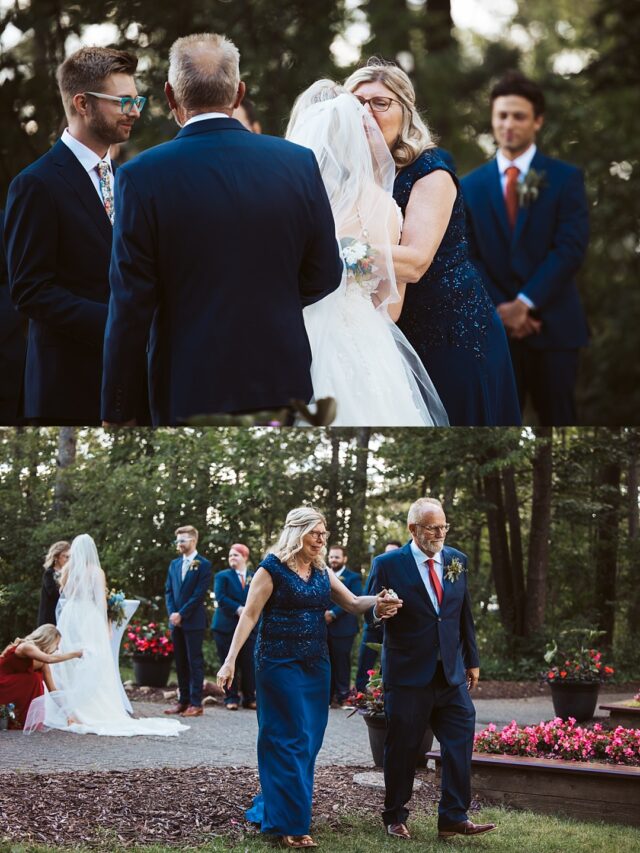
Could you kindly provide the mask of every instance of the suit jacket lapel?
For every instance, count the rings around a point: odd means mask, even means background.
[[[447,593],[451,587],[451,582],[446,579],[446,572],[452,558],[449,550],[448,550],[446,546],[443,549],[443,584],[442,582],[443,590],[443,595],[441,611],[445,605],[447,598]]]
[[[427,605],[436,613],[419,571],[409,543],[402,549],[402,556],[404,563],[404,570],[411,583],[418,588],[420,594]]]
[[[73,153],[60,139],[53,148],[52,153],[54,161],[57,165],[62,178],[72,189],[85,208],[90,217],[106,241],[110,246],[112,239],[112,227],[103,205],[89,176]]]
[[[511,242],[512,234],[507,217],[506,206],[502,189],[500,175],[496,158],[490,164],[488,186],[490,202],[504,236],[508,244]]]
[[[513,234],[512,247],[515,247],[523,232],[528,221],[533,203],[529,203],[526,207],[519,207],[515,226]],[[530,168],[539,173],[544,159],[538,149],[531,163]]]

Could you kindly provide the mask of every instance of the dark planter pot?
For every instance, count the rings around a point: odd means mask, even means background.
[[[584,722],[593,718],[597,703],[600,686],[600,682],[555,682],[549,684],[551,691],[555,715],[566,721],[569,717],[573,717],[578,722]]]
[[[363,715],[368,728],[369,741],[373,759],[376,767],[383,767],[384,744],[387,726],[385,717],[381,715]],[[416,762],[416,767],[422,767],[426,766],[426,761],[425,754],[431,750],[434,736],[431,728],[427,727],[418,754]]]
[[[0,730],[7,730],[8,728],[8,722],[9,722],[8,718],[0,718]]]
[[[172,656],[156,658],[150,656],[133,654],[133,667],[135,680],[138,686],[162,687],[166,687],[170,675],[173,658]]]

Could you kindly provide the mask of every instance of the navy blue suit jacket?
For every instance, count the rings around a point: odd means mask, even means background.
[[[4,211],[0,211],[0,425],[14,425],[19,423],[19,404],[26,351],[26,342],[20,317],[12,304],[9,289],[6,259],[2,237],[4,217]]]
[[[215,598],[218,606],[215,610],[211,625],[212,630],[230,634],[235,631],[239,618],[236,612],[238,607],[245,606],[249,590],[250,580],[253,576],[252,572],[247,571],[247,581],[244,590],[235,569],[229,568],[219,572],[215,575],[214,586]],[[257,632],[257,624],[253,630],[252,635]]]
[[[124,422],[134,414],[136,384],[131,365],[137,363],[150,330],[150,394],[153,423],[174,425],[198,414],[251,411],[287,406],[293,398],[309,400],[312,393],[310,374],[311,355],[301,310],[338,287],[343,267],[336,240],[333,217],[315,158],[310,150],[273,137],[249,133],[236,119],[214,118],[188,125],[171,141],[143,153],[119,169],[115,189],[116,220],[110,279],[112,288],[105,340],[103,419]]]
[[[195,559],[199,565],[190,569],[182,583],[182,556],[175,559],[170,563],[165,586],[165,598],[168,615],[174,612],[180,613],[182,617],[180,627],[184,630],[204,630],[207,625],[207,615],[205,605],[205,600],[211,588],[212,576],[212,564],[198,553]]]
[[[384,635],[381,666],[385,686],[423,687],[430,683],[435,673],[439,652],[447,682],[454,686],[464,683],[467,669],[479,666],[473,619],[465,571],[453,582],[444,579],[442,604],[438,616],[426,590],[408,543],[402,548],[380,555],[374,559],[369,586],[370,594],[376,594],[384,588],[393,589],[403,601],[403,606],[394,617],[384,621]],[[443,549],[445,570],[455,557],[466,567],[468,557],[456,549],[447,546]]]
[[[8,194],[4,231],[12,299],[19,312],[29,318],[28,342],[24,380],[24,415],[28,418],[40,418],[54,425],[58,419],[94,424],[100,421],[100,394],[102,367],[102,347],[109,294],[108,274],[112,236],[112,227],[91,179],[72,152],[61,140],[51,150],[21,172],[11,183]]]
[[[358,631],[358,618],[353,614],[349,613],[336,604],[332,604],[330,609],[336,618],[332,622],[327,625],[327,629],[329,637],[345,637],[354,636]],[[362,595],[362,584],[360,574],[345,568],[344,572],[338,580],[344,583],[347,589],[357,596]]]
[[[519,210],[514,231],[509,227],[496,159],[468,174],[461,182],[467,211],[471,258],[481,273],[488,292],[496,305],[514,299],[520,291],[532,300],[542,322],[541,332],[522,339],[531,347],[543,349],[575,349],[588,343],[588,329],[575,278],[587,251],[589,232],[588,209],[582,173],[577,167],[544,155],[537,150],[530,167],[540,174],[544,173],[544,182],[537,199]]]

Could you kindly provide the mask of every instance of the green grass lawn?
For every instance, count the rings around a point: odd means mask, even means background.
[[[497,822],[498,828],[495,832],[475,838],[458,838],[443,843],[436,838],[435,816],[418,817],[409,823],[414,840],[407,848],[427,852],[442,853],[444,845],[476,851],[531,853],[636,853],[640,848],[640,830],[629,827],[563,820],[544,815],[535,815],[529,812],[506,811],[498,808],[487,808],[473,815],[474,822]],[[381,822],[344,818],[338,831],[319,828],[314,836],[322,851],[329,853],[370,853],[374,851],[397,851],[405,846],[404,842],[385,838]],[[182,847],[181,850],[214,851],[240,851],[249,853],[274,850],[274,842],[252,835],[243,835],[237,838],[219,838],[198,847]],[[85,848],[69,848],[0,842],[0,853],[51,853]],[[139,847],[126,847],[132,853],[174,853],[179,848],[158,845]],[[100,844],[93,847],[102,851],[115,851],[124,849],[106,834]]]

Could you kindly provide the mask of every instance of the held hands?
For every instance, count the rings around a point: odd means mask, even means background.
[[[235,671],[235,664],[225,661],[218,672],[216,680],[218,686],[224,689],[230,688],[233,682]]]
[[[467,684],[468,690],[471,691],[478,685],[479,680],[480,668],[471,668],[466,670]]]
[[[374,609],[374,614],[380,619],[387,619],[395,616],[398,611],[402,606],[403,602],[393,590],[384,589],[376,596],[376,603]]]
[[[529,307],[521,300],[517,298],[512,301],[502,303],[497,306],[497,311],[502,321],[508,336],[514,339],[520,339],[540,332],[542,326],[541,321],[537,320],[531,316]]]

